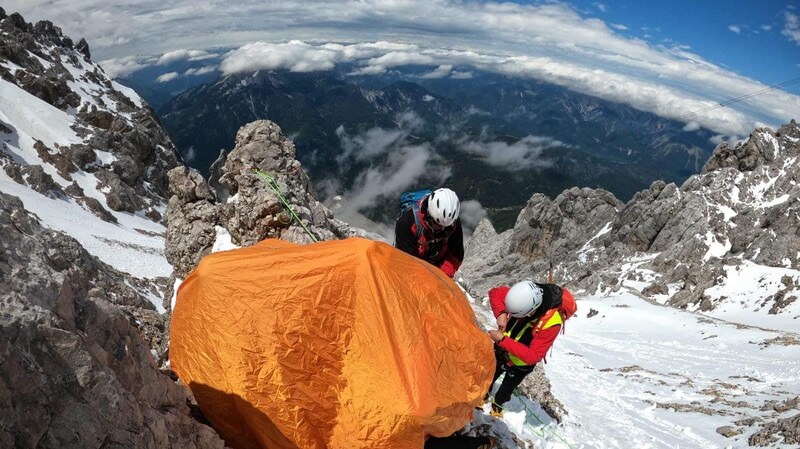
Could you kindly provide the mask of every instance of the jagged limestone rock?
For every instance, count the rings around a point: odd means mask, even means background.
[[[456,276],[471,294],[477,297],[486,296],[492,287],[506,283],[508,278],[513,276],[515,272],[514,259],[508,256],[512,254],[510,250],[512,231],[508,230],[501,234],[497,234],[489,219],[482,219],[476,228],[472,237],[472,243],[465,249],[465,259]]]
[[[169,171],[170,187],[173,194],[168,203],[166,214],[166,218],[168,225],[165,246],[165,255],[176,271],[173,275],[183,278],[194,268],[202,257],[209,253],[216,237],[215,227],[218,223],[219,207],[215,202],[215,198],[211,190],[199,172],[184,166],[179,166]]]
[[[0,193],[0,274],[0,352],[3,362],[0,366],[0,446],[23,448],[104,447],[142,447],[223,448],[223,443],[210,428],[190,418],[185,390],[157,370],[147,338],[148,326],[163,326],[163,321],[140,291],[134,288],[124,276],[87,253],[76,241],[62,234],[43,229],[36,219],[27,213],[17,198]]]
[[[752,446],[768,446],[779,442],[785,445],[796,445],[800,444],[800,413],[786,418],[780,418],[773,421],[764,423],[759,431],[755,433],[748,438],[748,444]]]
[[[508,284],[526,277],[543,281],[552,259],[557,282],[593,293],[617,288],[625,276],[638,276],[634,272],[621,270],[624,264],[636,259],[638,268],[652,271],[659,286],[646,292],[656,295],[673,294],[668,303],[678,307],[697,306],[701,311],[716,308],[717,300],[704,293],[727,275],[723,267],[736,267],[747,261],[769,267],[794,268],[800,266],[800,126],[793,121],[774,132],[768,129],[755,129],[749,140],[731,149],[726,143],[719,146],[702,173],[688,178],[681,187],[656,180],[648,189],[637,193],[624,207],[607,192],[573,188],[564,192],[552,201],[540,194],[534,194],[519,216],[511,235],[511,244],[503,257],[490,256],[491,264],[484,260],[485,254],[497,254],[504,246],[492,232],[477,232],[470,242],[463,270],[471,292],[480,296],[493,284]],[[794,300],[792,294],[778,293],[764,299],[764,304],[776,313]],[[668,284],[678,287],[670,290]]]
[[[295,158],[294,144],[284,136],[276,124],[263,120],[244,125],[237,134],[236,145],[232,151],[221,153],[214,182],[223,189],[216,191],[196,172],[183,167],[174,168],[169,174],[172,196],[167,207],[168,231],[166,249],[168,259],[175,268],[177,277],[182,278],[192,270],[203,256],[210,252],[216,236],[215,226],[221,226],[230,234],[237,245],[248,246],[267,238],[277,238],[298,243],[309,243],[313,240],[292,213],[296,215],[316,239],[327,240],[346,237],[359,234],[345,223],[335,219],[330,211],[315,198],[309,179]],[[255,174],[254,168],[274,179],[277,192],[263,179]],[[280,198],[279,194],[292,207],[290,211]]]

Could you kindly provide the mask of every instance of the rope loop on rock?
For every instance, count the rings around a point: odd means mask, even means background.
[[[312,233],[295,212],[294,210],[282,194],[279,186],[275,177],[254,167],[251,169],[255,175],[263,180],[276,195],[291,215],[296,220],[315,243],[319,241],[317,237]]]

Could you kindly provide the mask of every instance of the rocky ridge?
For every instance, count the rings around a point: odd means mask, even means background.
[[[157,222],[162,220],[165,199],[168,195],[167,171],[178,164],[177,153],[154,113],[133,91],[111,80],[100,66],[92,62],[88,43],[82,39],[77,43],[63,34],[60,28],[47,20],[30,25],[17,13],[8,15],[3,10],[0,14],[0,80],[4,105],[0,119],[0,165],[8,176],[17,182],[49,196],[74,201],[103,220],[116,222],[115,212],[140,213]],[[69,124],[74,135],[45,136],[47,131],[37,129],[29,136],[26,118],[15,103],[29,100],[17,88],[57,109]],[[99,200],[77,182],[83,175],[91,176],[101,194]],[[17,147],[24,146],[28,136],[34,141],[35,155],[21,153]]]
[[[543,279],[552,264],[556,279],[576,289],[591,293],[612,291],[628,287],[669,306],[709,311],[729,302],[722,291],[734,277],[726,274],[761,269],[765,278],[779,282],[762,282],[760,300],[750,307],[773,314],[788,311],[800,296],[800,174],[800,126],[793,121],[776,131],[765,128],[755,130],[747,141],[732,147],[725,143],[718,146],[700,174],[691,176],[681,187],[658,180],[625,204],[603,189],[573,188],[565,191],[553,200],[539,194],[533,196],[519,215],[514,228],[498,235],[488,220],[481,222],[474,234],[459,275],[468,281],[470,292],[481,297],[494,285],[528,277]]]

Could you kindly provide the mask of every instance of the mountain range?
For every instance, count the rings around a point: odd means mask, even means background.
[[[363,179],[372,171],[402,171],[389,158],[390,153],[409,153],[425,159],[425,167],[410,173],[394,191],[383,192],[368,205],[358,207],[373,220],[387,222],[393,218],[397,195],[401,189],[447,184],[465,198],[479,201],[501,228],[509,227],[529,196],[538,192],[553,197],[570,186],[603,187],[625,201],[656,179],[679,182],[700,169],[713,148],[710,130],[685,131],[682,124],[539,81],[473,71],[469,79],[425,79],[422,67],[412,67],[380,76],[350,76],[347,66],[328,71],[305,73],[267,71],[230,75],[187,89],[157,109],[166,129],[188,163],[205,174],[219,153],[232,141],[239,127],[250,121],[267,118],[276,122],[296,143],[299,157],[317,186],[326,186],[321,196],[359,197]],[[372,148],[354,156],[345,147],[354,140]],[[169,83],[150,83],[150,87],[169,88]]]

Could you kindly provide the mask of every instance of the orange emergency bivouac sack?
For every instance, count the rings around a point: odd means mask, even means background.
[[[277,240],[266,240],[254,246],[207,255],[180,286],[171,324],[170,360],[172,368],[193,393],[203,413],[230,446],[239,449],[422,449],[426,435],[446,437],[466,425],[490,384],[495,363],[490,339],[478,326],[468,301],[455,283],[434,266],[383,243],[355,238],[301,246]]]

